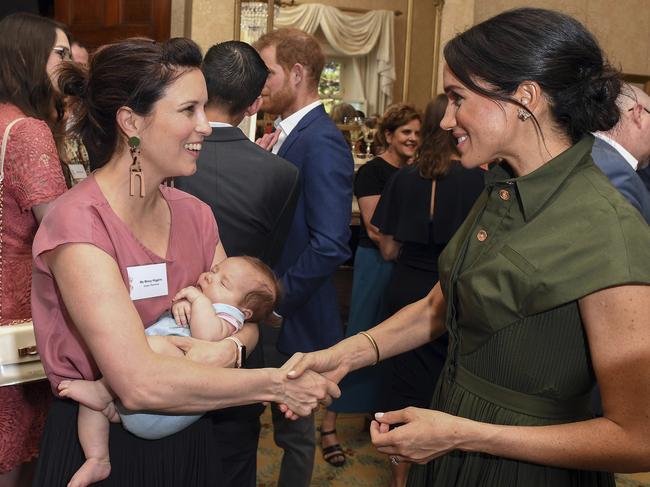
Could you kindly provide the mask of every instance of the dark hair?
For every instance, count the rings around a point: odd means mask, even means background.
[[[444,57],[451,72],[469,89],[497,101],[510,102],[525,110],[525,106],[511,96],[523,81],[533,81],[538,83],[549,101],[551,111],[558,126],[566,132],[574,143],[591,131],[607,131],[618,122],[619,116],[616,99],[620,91],[620,74],[606,62],[595,38],[580,22],[565,14],[545,9],[523,8],[505,12],[489,19],[456,36],[444,47]],[[479,81],[489,84],[490,88],[478,86]],[[533,118],[538,129],[539,123]]]
[[[251,318],[247,321],[259,322],[269,317],[273,311],[278,306],[281,296],[281,287],[279,282],[271,268],[258,258],[249,256],[241,256],[237,258],[243,259],[251,265],[266,278],[268,286],[264,284],[250,292],[244,297],[242,304],[253,312]]]
[[[91,155],[91,168],[95,169],[104,165],[123,142],[116,120],[116,113],[122,107],[129,107],[142,117],[150,114],[154,104],[164,96],[167,87],[182,75],[187,69],[200,68],[202,59],[200,49],[193,41],[183,38],[174,38],[162,43],[143,38],[132,38],[100,47],[90,58],[88,69],[70,62],[60,71],[59,84],[62,93],[76,98],[74,120],[72,131],[79,134]]]
[[[247,43],[236,41],[228,41],[212,46],[207,52],[203,61],[202,70],[206,80],[209,102],[217,105],[226,107],[229,115],[237,115],[251,105],[260,94],[268,76],[269,70],[255,49]]]
[[[420,174],[423,178],[432,179],[443,178],[449,171],[454,163],[452,156],[457,155],[452,133],[441,128],[440,123],[444,116],[447,106],[448,101],[445,95],[440,94],[428,103],[425,110],[424,119],[421,131],[421,142],[415,162],[418,168]]]
[[[55,132],[55,126],[63,117],[62,97],[57,93],[52,84],[46,68],[49,57],[56,40],[56,28],[66,31],[65,26],[50,19],[27,13],[16,13],[6,17],[0,21],[0,101],[16,105],[24,114],[47,122],[51,129]]]
[[[263,35],[253,45],[258,52],[270,46],[275,46],[276,50],[276,62],[288,71],[297,63],[307,68],[309,85],[312,89],[316,89],[325,63],[325,57],[321,48],[317,40],[312,35],[295,28],[283,28]]]
[[[392,133],[400,127],[407,124],[413,120],[417,120],[421,121],[421,114],[416,108],[411,105],[399,103],[389,106],[386,110],[379,121],[378,128],[376,135],[376,140],[380,147],[386,149],[388,145],[385,135],[385,131]]]

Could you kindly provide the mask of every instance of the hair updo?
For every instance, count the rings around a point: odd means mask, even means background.
[[[133,38],[100,47],[91,57],[88,69],[70,62],[60,71],[59,84],[61,92],[76,99],[74,110],[72,131],[80,135],[91,156],[91,168],[95,169],[104,165],[122,144],[115,113],[122,107],[128,107],[141,116],[149,115],[154,104],[164,96],[167,87],[182,75],[185,69],[200,68],[202,59],[201,51],[193,41],[183,38],[174,38],[162,43],[143,38]]]
[[[523,81],[533,81],[538,83],[549,101],[551,110],[556,122],[569,136],[574,143],[589,132],[610,130],[619,120],[619,112],[616,101],[621,89],[619,73],[606,62],[595,38],[580,22],[565,14],[545,9],[523,8],[505,12],[489,19],[456,36],[445,45],[444,56],[449,69],[467,88],[495,100],[511,102],[523,108],[523,104],[511,96]],[[476,85],[477,80],[485,82],[492,87],[487,89]]]

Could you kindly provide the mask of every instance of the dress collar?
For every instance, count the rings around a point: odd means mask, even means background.
[[[591,164],[591,151],[594,139],[592,135],[586,135],[579,142],[527,175],[519,177],[513,177],[509,167],[497,164],[488,171],[485,177],[486,186],[490,188],[496,185],[514,185],[517,190],[522,211],[525,221],[531,220],[540,210],[576,168],[585,167]]]

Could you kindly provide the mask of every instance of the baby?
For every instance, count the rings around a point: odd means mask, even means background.
[[[244,256],[227,258],[207,272],[200,275],[196,285],[182,289],[174,298],[172,309],[173,318],[168,311],[158,321],[145,330],[146,335],[168,336],[172,335],[191,336],[202,340],[217,341],[226,338],[240,330],[245,321],[260,322],[271,314],[279,299],[279,284],[270,268],[257,258]],[[70,480],[70,486],[84,486],[105,479],[110,473],[110,464],[108,442],[108,422],[121,422],[126,429],[137,436],[147,439],[156,439],[176,433],[199,419],[202,414],[186,415],[176,415],[134,412],[127,410],[118,402],[103,378],[96,381],[76,380],[64,380],[58,385],[59,395],[79,401],[78,436],[87,460]],[[183,352],[170,343],[168,348],[150,340],[154,352],[182,356]]]

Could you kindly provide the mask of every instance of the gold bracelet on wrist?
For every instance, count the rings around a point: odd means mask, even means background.
[[[370,342],[374,350],[376,355],[376,359],[374,364],[372,365],[376,365],[379,363],[380,359],[380,355],[379,348],[376,341],[375,340],[368,332],[362,331],[358,334],[365,336]]]

